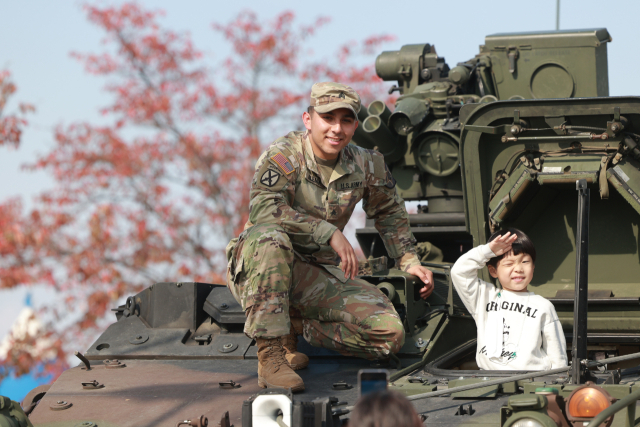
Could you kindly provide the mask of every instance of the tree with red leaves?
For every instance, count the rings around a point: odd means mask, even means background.
[[[63,354],[57,354],[55,349],[61,349],[59,342],[51,343],[51,332],[39,329],[40,324],[32,310],[28,310],[20,314],[23,318],[20,327],[10,333],[9,341],[0,341],[0,380],[11,371],[17,375],[28,373],[41,357],[45,356],[50,360],[49,365],[53,370],[64,359]],[[28,125],[26,115],[35,110],[33,105],[25,103],[18,104],[17,112],[7,113],[7,105],[17,89],[11,78],[11,73],[7,70],[0,70],[0,146],[7,146],[14,149],[19,148],[24,128]],[[21,226],[21,201],[17,199],[11,199],[0,203],[0,260],[19,256],[16,248],[28,250],[25,239],[25,233]],[[0,269],[0,288],[7,288],[30,282],[30,278],[25,269],[8,263],[6,268]],[[31,330],[34,334],[28,334],[26,330]],[[13,347],[14,351],[9,351],[9,347]]]
[[[351,42],[340,48],[334,62],[309,59],[303,43],[329,20],[320,18],[308,26],[296,26],[293,13],[284,12],[265,25],[251,12],[243,12],[231,23],[213,25],[233,47],[233,54],[215,75],[202,64],[202,54],[194,47],[188,36],[160,27],[161,12],[145,10],[134,2],[115,7],[85,6],[89,21],[103,29],[112,53],[72,54],[85,65],[86,71],[109,79],[106,88],[115,101],[101,110],[112,122],[104,127],[82,122],[56,128],[54,147],[29,167],[48,172],[56,182],[53,190],[38,196],[34,210],[24,214],[16,201],[0,205],[0,288],[45,283],[64,294],[64,305],[50,308],[57,317],[70,312],[74,320],[70,327],[51,336],[52,349],[59,357],[66,348],[63,342],[84,346],[105,323],[105,314],[119,299],[160,281],[203,281],[223,284],[226,265],[224,249],[229,239],[239,233],[248,217],[249,185],[256,159],[269,142],[293,128],[301,128],[300,115],[305,107],[309,89],[314,81],[330,80],[348,82],[370,101],[373,93],[382,93],[382,82],[374,75],[373,66],[353,66],[355,54],[371,55],[390,36],[376,36],[359,43]],[[14,366],[25,346],[15,346],[3,362]],[[20,364],[21,371],[43,361],[33,358]],[[19,121],[13,128],[16,133],[25,123]],[[55,327],[42,332],[51,334]]]
[[[14,113],[6,114],[5,109],[10,98],[16,91],[16,86],[11,80],[11,73],[6,70],[0,70],[0,146],[7,144],[17,148],[19,145],[23,129],[27,124],[25,117],[27,113],[34,111],[34,107],[30,104],[22,103],[18,105],[18,113]]]

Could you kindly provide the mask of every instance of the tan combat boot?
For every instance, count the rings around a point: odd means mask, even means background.
[[[297,335],[303,335],[303,327],[301,318],[290,318],[291,324],[291,331],[289,335],[282,337],[283,346],[286,351],[285,358],[293,370],[298,370],[306,368],[309,363],[309,358],[304,354],[297,351],[297,341],[298,343]]]
[[[283,345],[283,337],[271,339],[257,339],[259,365],[258,366],[258,383],[261,388],[290,388],[293,392],[304,391],[304,384],[302,380],[291,368],[285,358],[286,351]]]
[[[290,317],[291,329],[291,333],[295,335],[303,335],[304,331],[303,327],[302,318],[296,317]]]

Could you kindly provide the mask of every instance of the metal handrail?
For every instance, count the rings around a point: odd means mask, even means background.
[[[532,378],[556,374],[566,372],[570,370],[572,366],[570,366],[545,371],[530,372],[519,375],[515,375],[488,381],[482,381],[477,383],[425,393],[413,395],[407,397],[409,401],[417,400],[470,390],[495,385]],[[598,361],[582,361],[588,366],[594,366],[612,363],[639,358],[640,358],[640,353],[634,353],[632,354],[605,359]],[[350,406],[339,410],[340,415],[346,414],[352,410],[354,406]],[[621,400],[625,400],[636,394],[634,393]],[[612,406],[616,406],[619,402]]]

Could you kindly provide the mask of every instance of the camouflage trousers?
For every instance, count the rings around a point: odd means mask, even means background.
[[[340,280],[321,266],[303,261],[295,256],[289,237],[280,226],[273,224],[258,224],[244,231],[231,251],[228,269],[228,286],[236,299],[245,311],[247,318],[244,331],[249,338],[273,338],[290,334],[290,316],[301,317],[304,330],[304,338],[313,346],[334,349],[344,355],[373,359],[386,358],[390,352],[397,353],[404,343],[404,330],[398,315],[387,297],[373,285],[360,279]]]

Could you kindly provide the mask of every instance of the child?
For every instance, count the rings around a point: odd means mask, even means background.
[[[451,270],[453,283],[465,306],[476,321],[477,331],[477,351],[476,360],[480,369],[495,370],[546,370],[567,366],[565,338],[555,309],[547,299],[526,290],[533,277],[536,254],[534,245],[526,234],[516,228],[492,233],[488,244],[474,248],[459,258]],[[487,264],[491,276],[500,280],[502,290],[477,278],[477,270],[482,268]]]

